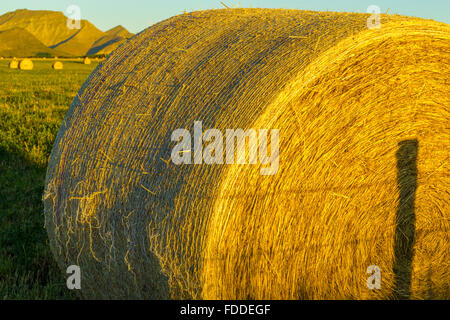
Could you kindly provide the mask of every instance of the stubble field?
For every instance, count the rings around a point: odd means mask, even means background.
[[[85,66],[79,61],[64,61],[64,70],[55,71],[51,67],[53,60],[34,61],[34,71],[9,70],[8,66],[9,60],[0,60],[0,299],[72,299],[77,297],[67,289],[64,277],[58,269],[48,246],[44,222],[42,197],[47,164],[56,135],[67,110],[82,84],[97,65],[97,61]]]

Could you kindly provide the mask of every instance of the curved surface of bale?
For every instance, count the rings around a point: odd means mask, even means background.
[[[405,284],[410,284],[410,298],[448,297],[449,213],[447,168],[449,140],[448,80],[450,31],[448,25],[413,18],[382,15],[382,29],[367,30],[368,15],[261,9],[237,9],[197,12],[171,18],[149,28],[110,55],[88,79],[73,102],[55,142],[48,169],[44,199],[47,227],[51,247],[62,270],[75,263],[83,271],[82,295],[86,298],[184,298],[201,299],[392,298],[409,295]],[[204,130],[280,128],[279,173],[261,177],[258,165],[180,165],[170,163],[173,131],[182,127],[192,132],[193,121],[202,121]],[[409,212],[414,174],[397,164],[399,142],[408,141],[418,150],[414,259],[410,261],[410,243],[396,236],[405,223],[394,220],[399,213]],[[383,280],[381,290],[369,290],[365,287],[369,265],[380,266]],[[408,281],[408,266],[412,268]]]
[[[62,70],[63,68],[63,63],[59,61],[57,61],[52,64],[52,68],[55,70]]]
[[[86,65],[90,65],[91,63],[91,59],[87,57],[85,57],[83,61],[84,64]]]
[[[9,68],[12,69],[18,69],[19,65],[19,62],[16,60],[11,60],[9,64]]]
[[[32,60],[28,59],[24,59],[20,61],[19,65],[19,69],[22,70],[33,70],[34,66]]]

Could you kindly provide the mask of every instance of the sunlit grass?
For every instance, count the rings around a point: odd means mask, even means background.
[[[97,64],[85,65],[77,61],[64,61],[64,70],[55,71],[50,67],[54,61],[34,61],[35,67],[33,71],[8,70],[8,60],[0,60],[0,299],[60,299],[75,298],[75,294],[66,289],[64,275],[59,271],[48,246],[44,222],[42,198],[47,163],[55,137],[71,102],[81,86]]]

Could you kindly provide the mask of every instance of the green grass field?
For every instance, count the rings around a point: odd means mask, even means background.
[[[67,110],[82,84],[98,63],[86,66],[77,61],[64,61],[64,70],[54,71],[51,67],[53,61],[34,61],[36,67],[31,71],[10,70],[8,66],[9,60],[0,60],[0,299],[73,299],[77,296],[67,289],[63,273],[58,269],[50,251],[44,224],[42,197],[47,164],[55,138]]]

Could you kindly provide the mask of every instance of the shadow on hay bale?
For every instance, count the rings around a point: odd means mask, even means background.
[[[70,107],[54,145],[48,169],[44,199],[47,227],[51,247],[62,270],[75,263],[83,270],[82,296],[86,298],[299,299],[367,299],[448,297],[448,222],[449,202],[443,195],[450,186],[445,171],[449,141],[448,106],[449,27],[445,24],[398,16],[382,16],[382,30],[367,30],[368,15],[261,9],[235,9],[198,12],[175,17],[154,25],[114,52],[89,78]],[[178,128],[192,129],[193,121],[202,121],[204,128],[280,129],[280,171],[274,176],[260,176],[261,165],[175,165],[169,161],[172,148],[171,133]],[[397,155],[399,142],[417,139],[417,188],[407,183],[405,194]],[[412,190],[415,194],[414,244],[395,234],[411,227],[411,221],[402,226],[395,217],[410,214]],[[382,290],[368,290],[366,283],[369,265],[378,265],[382,272]]]
[[[414,140],[407,140],[399,142],[399,149],[396,154],[397,160],[397,178],[399,189],[399,201],[396,218],[396,228],[394,237],[395,241],[394,248],[394,255],[393,271],[395,276],[394,289],[393,293],[395,298],[399,298],[406,299],[410,297],[411,281],[413,257],[413,251],[415,243],[415,213],[414,206],[417,187],[417,166],[418,142],[415,138]]]

